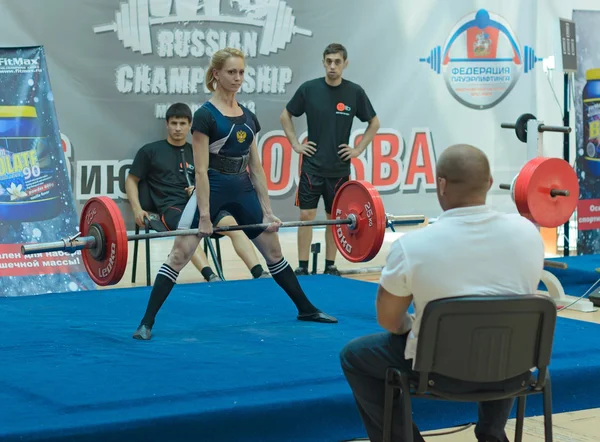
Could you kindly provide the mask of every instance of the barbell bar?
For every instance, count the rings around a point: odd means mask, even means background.
[[[212,22],[231,23],[259,27],[263,28],[259,51],[263,55],[268,55],[286,47],[293,35],[313,36],[311,31],[296,26],[292,8],[287,5],[285,1],[277,0],[270,0],[263,5],[251,7],[264,15],[265,19],[257,19],[240,16],[234,16],[222,15],[220,9],[220,0],[205,0],[203,6],[205,14],[198,14],[195,7],[186,12],[183,7],[189,8],[190,0],[175,0],[176,8],[176,15],[169,15],[172,5],[172,1],[162,1],[160,13],[148,0],[129,0],[121,3],[120,10],[115,13],[115,20],[111,23],[99,25],[93,28],[95,33],[116,32],[119,40],[123,42],[124,46],[142,54],[152,54],[152,41],[150,31],[151,26],[183,22]],[[183,10],[178,10],[181,4]],[[159,16],[152,16],[158,12]]]
[[[81,233],[54,242],[25,244],[21,246],[21,254],[27,255],[50,252],[63,251],[69,253],[73,253],[79,250],[88,249],[94,249],[102,241],[95,231],[93,235],[82,237]],[[349,225],[352,230],[356,228],[357,220],[355,214],[351,214],[345,219],[282,222],[280,228],[304,227],[309,226]],[[177,237],[178,236],[193,236],[198,235],[200,229],[184,229],[180,230],[143,233],[139,234],[127,235],[127,241],[143,240],[148,239]],[[413,216],[392,216],[386,215],[386,225],[413,224],[418,224],[425,222],[425,217],[417,215]],[[223,226],[213,228],[213,233],[232,231],[260,229],[263,230],[269,227],[270,223],[261,223],[259,224]]]
[[[528,121],[537,119],[533,114],[526,113],[518,117],[516,123],[501,123],[501,128],[514,129],[516,134],[517,138],[524,143],[527,143],[527,125]],[[565,126],[548,126],[550,125],[539,124],[537,129],[539,133],[546,132],[571,133],[571,127]]]
[[[553,197],[560,196],[567,196],[571,195],[569,190],[561,189],[550,189],[549,191],[551,196]],[[504,190],[511,190],[512,192],[512,185],[508,184],[500,184],[499,187],[500,188]]]
[[[128,241],[157,238],[198,235],[200,229],[191,229],[128,235],[119,208],[111,198],[103,197],[94,197],[87,201],[82,210],[80,221],[79,232],[71,237],[52,242],[23,244],[20,252],[25,255],[62,251],[70,253],[81,251],[85,268],[94,282],[101,286],[114,285],[120,281],[127,265]],[[370,182],[353,180],[342,185],[335,196],[332,207],[333,219],[323,220],[283,222],[279,228],[311,226],[334,226],[334,240],[341,254],[351,262],[365,262],[376,256],[382,245],[386,228],[390,225],[411,224],[421,224],[427,219],[422,215],[414,215],[394,216],[386,214],[379,193]],[[270,226],[269,222],[257,224],[214,227],[213,233],[241,230],[264,229]]]

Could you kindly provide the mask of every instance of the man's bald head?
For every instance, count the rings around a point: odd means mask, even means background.
[[[442,152],[436,164],[436,171],[438,179],[438,196],[445,211],[451,208],[472,206],[485,203],[485,199],[492,182],[489,161],[484,152],[474,146],[463,144],[457,144],[449,147]]]

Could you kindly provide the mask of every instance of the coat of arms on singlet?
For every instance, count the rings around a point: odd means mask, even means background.
[[[242,143],[246,140],[247,134],[245,131],[241,130],[238,130],[236,134],[238,142],[241,143]]]

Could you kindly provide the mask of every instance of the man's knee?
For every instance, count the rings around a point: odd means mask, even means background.
[[[316,216],[316,209],[301,209],[300,212],[300,220],[303,221],[309,221],[313,220]]]
[[[197,247],[191,246],[191,240],[189,245],[184,241],[176,241],[170,253],[169,252],[168,260],[171,265],[175,267],[184,267],[190,260],[195,252]]]
[[[226,215],[228,216],[224,216],[218,220],[217,226],[233,226],[237,225],[237,223],[234,217],[230,215]]]
[[[340,352],[339,356],[341,365],[344,371],[350,370],[354,369],[359,366],[364,362],[363,357],[364,354],[367,350],[364,337],[359,337],[352,340],[345,345]]]

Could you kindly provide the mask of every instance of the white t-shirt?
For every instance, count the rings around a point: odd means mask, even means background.
[[[405,359],[415,359],[422,313],[427,303],[437,299],[462,295],[535,294],[542,275],[545,255],[543,239],[536,226],[521,215],[495,212],[486,205],[448,210],[431,225],[402,236],[392,244],[379,283],[391,294],[402,297],[413,295],[415,319],[406,344]]]

